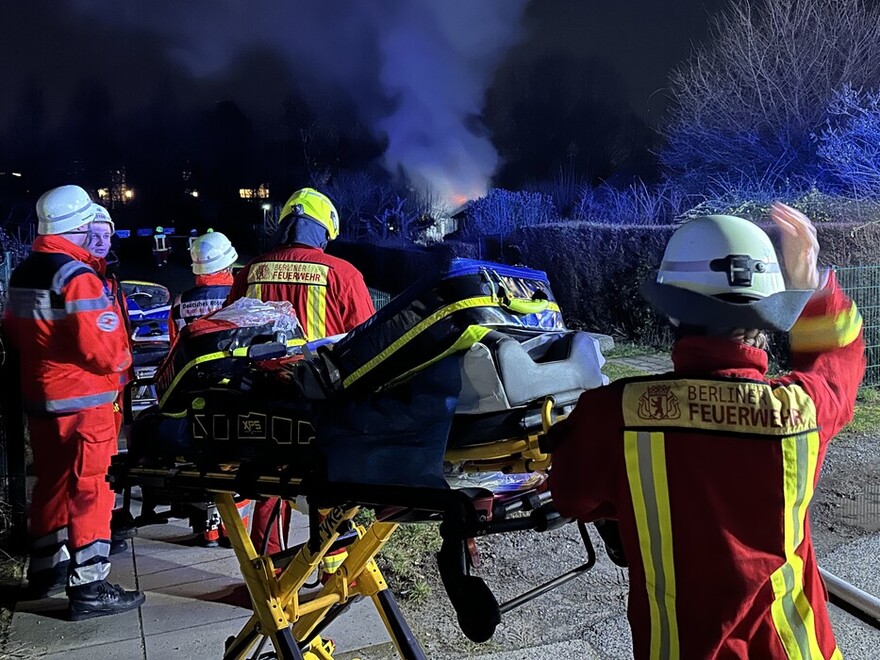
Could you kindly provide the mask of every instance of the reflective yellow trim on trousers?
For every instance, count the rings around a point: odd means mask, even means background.
[[[803,560],[795,551],[804,541],[806,513],[813,495],[819,451],[819,433],[812,432],[782,439],[784,512],[783,520],[785,563],[771,575],[771,583],[775,597],[771,607],[771,616],[787,657],[793,660],[817,660],[824,658],[818,643],[814,613],[803,589]]]
[[[383,361],[391,356],[416,336],[440,320],[460,310],[478,307],[501,307],[499,301],[491,296],[479,296],[465,299],[442,308],[422,320],[379,354],[344,379],[343,387],[348,387],[374,368]],[[559,311],[558,305],[552,302],[546,308],[550,311]]]
[[[309,340],[316,340],[327,336],[326,327],[326,306],[327,286],[308,286],[307,291],[307,315],[305,332],[306,336]]]
[[[665,438],[663,433],[625,431],[624,436],[624,446],[627,474],[634,511],[645,577],[651,624],[650,658],[658,660],[671,660],[679,657],[680,653],[676,611],[676,593],[671,516],[666,467]]]
[[[853,302],[850,308],[833,316],[823,316],[798,320],[790,331],[791,350],[799,352],[821,352],[846,346],[856,340],[863,325],[862,316]]]

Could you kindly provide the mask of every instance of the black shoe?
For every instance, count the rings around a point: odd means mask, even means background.
[[[25,591],[25,598],[28,600],[40,600],[59,593],[63,591],[67,583],[69,561],[65,561],[60,563],[53,568],[29,574],[28,577],[28,585]]]
[[[127,540],[123,539],[115,539],[111,541],[110,546],[109,555],[112,556],[122,553],[128,550],[128,544]]]
[[[138,591],[127,591],[117,585],[113,585],[104,580],[74,587],[68,587],[67,593],[70,600],[69,607],[69,620],[76,621],[117,614],[138,608],[145,600],[145,595]]]
[[[135,524],[134,519],[129,511],[122,509],[114,509],[111,518],[111,537],[114,541],[117,540],[132,538],[137,535],[138,530]]]

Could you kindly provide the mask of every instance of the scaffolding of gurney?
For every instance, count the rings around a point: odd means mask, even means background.
[[[541,440],[550,425],[571,410],[581,392],[605,383],[598,343],[586,334],[566,329],[543,272],[480,262],[457,261],[442,278],[420,282],[339,341],[305,343],[285,305],[269,305],[246,299],[187,328],[154,379],[160,403],[135,421],[130,452],[115,458],[108,478],[115,490],[128,493],[136,485],[157,502],[213,502],[221,514],[255,611],[240,633],[226,642],[224,658],[258,657],[269,639],[278,658],[332,659],[333,644],[320,633],[359,599],[371,598],[402,658],[420,659],[426,656],[404,620],[374,558],[401,523],[438,521],[443,545],[437,557],[442,581],[465,635],[479,643],[491,638],[502,614],[591,569],[596,557],[584,525],[576,522],[585,548],[585,563],[502,604],[486,584],[472,573],[476,537],[519,530],[547,531],[572,522],[559,516],[544,485],[499,494],[485,488],[451,488],[444,476],[444,464],[461,472],[546,473],[552,461]],[[236,500],[278,497],[308,511],[310,532],[307,543],[272,556],[261,555],[253,546],[236,508]],[[344,547],[349,553],[339,569],[325,575],[320,591],[305,589],[326,554]],[[375,511],[375,522],[362,526],[353,520],[362,507]]]

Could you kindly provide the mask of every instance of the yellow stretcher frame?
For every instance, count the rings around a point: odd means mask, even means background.
[[[330,574],[327,582],[318,593],[302,600],[299,593],[339,536],[341,527],[348,525],[361,508],[357,506],[332,508],[317,528],[317,538],[305,543],[282,572],[277,576],[272,558],[258,554],[240,517],[232,493],[223,492],[216,495],[215,503],[224,523],[252,602],[254,613],[236,637],[227,641],[224,660],[245,660],[252,647],[264,636],[272,641],[278,658],[294,660],[333,660],[334,644],[313,633],[334,605],[342,605],[359,596],[368,597],[372,600],[403,660],[422,660],[426,657],[399,612],[386,583],[375,561],[375,557],[398,527],[396,523],[374,522],[366,528],[355,525],[358,537],[348,548],[348,556],[336,572]]]

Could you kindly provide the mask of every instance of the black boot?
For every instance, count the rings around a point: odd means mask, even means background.
[[[140,606],[145,600],[145,595],[138,591],[127,591],[120,587],[102,580],[97,582],[67,588],[67,593],[70,601],[69,608],[69,620],[75,621],[116,614],[132,610]]]
[[[25,598],[28,600],[38,600],[54,595],[63,591],[67,583],[69,561],[64,561],[49,569],[28,574],[28,585],[25,591]]]

